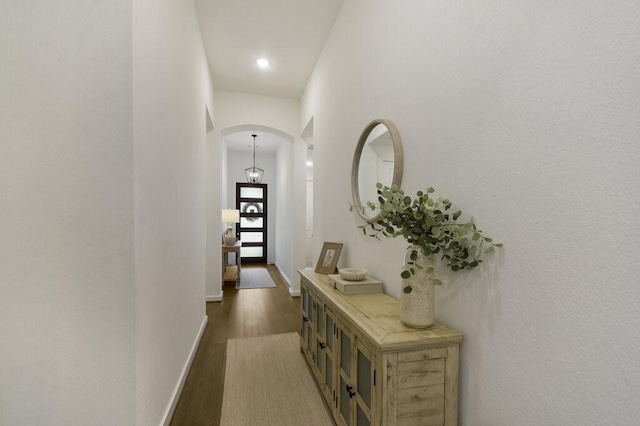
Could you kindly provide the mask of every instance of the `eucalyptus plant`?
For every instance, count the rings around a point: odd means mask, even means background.
[[[495,243],[491,238],[484,236],[476,226],[472,218],[466,222],[457,222],[462,213],[460,210],[453,211],[451,201],[446,198],[433,199],[430,195],[436,192],[431,186],[424,191],[418,191],[415,198],[407,197],[402,190],[395,185],[389,187],[377,182],[378,203],[367,202],[367,207],[373,209],[379,207],[380,213],[377,219],[359,227],[365,235],[379,239],[386,237],[394,238],[400,236],[406,239],[412,250],[401,274],[402,279],[407,279],[416,274],[416,268],[425,269],[428,277],[437,285],[442,285],[441,281],[435,278],[433,263],[422,265],[417,262],[419,249],[426,257],[438,255],[452,271],[456,271],[475,268],[481,263],[485,255],[492,253],[496,247],[502,247],[502,243]],[[412,292],[412,287],[408,285],[402,290],[407,293]]]

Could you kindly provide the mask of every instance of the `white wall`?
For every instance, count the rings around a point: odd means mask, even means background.
[[[276,235],[278,244],[276,246],[277,262],[279,270],[288,283],[291,283],[298,278],[293,274],[293,252],[294,228],[292,221],[293,216],[289,213],[293,211],[294,201],[293,156],[294,148],[292,142],[287,142],[280,145],[276,154],[278,166],[275,189],[277,195],[277,211],[288,213],[286,214],[276,214]]]
[[[204,321],[205,245],[205,110],[212,107],[212,87],[192,3],[176,0],[163,2],[131,1],[46,3],[34,7],[28,2],[5,1],[0,9],[0,46],[4,56],[0,66],[1,118],[0,257],[0,425],[57,424],[160,424],[168,415]]]
[[[277,200],[270,205],[275,207],[288,205],[290,199],[304,198],[304,186],[305,160],[300,150],[304,150],[304,142],[297,136],[301,134],[300,117],[300,100],[217,90],[215,98],[216,113],[215,126],[222,132],[231,131],[235,128],[247,130],[251,126],[292,140],[282,142],[290,145],[291,153],[286,155],[280,154],[280,160],[276,159],[276,167],[281,175],[276,179],[283,184],[288,179],[293,179],[290,185],[279,185],[288,188],[286,192],[276,191],[273,195]],[[292,209],[279,210],[277,216],[269,215],[281,221],[279,228],[276,226],[275,234],[271,234],[270,240],[274,245],[275,250],[268,250],[277,257],[271,259],[290,282],[290,293],[298,296],[299,286],[296,270],[304,267],[304,233],[305,203],[293,203]],[[233,171],[224,156],[232,154],[224,152],[222,168],[224,174],[223,181],[229,179],[222,191],[231,191],[223,199],[222,203],[232,203],[235,196],[234,182],[230,175]],[[214,292],[218,291],[215,285],[208,291]],[[283,238],[286,233],[294,238]]]
[[[350,162],[361,129],[374,117],[394,120],[404,141],[405,163],[403,186],[410,195],[430,185],[475,219],[486,234],[505,243],[505,249],[479,269],[465,273],[444,273],[445,286],[437,290],[437,320],[463,331],[460,386],[460,423],[466,425],[607,424],[635,424],[640,415],[636,402],[640,389],[640,297],[639,198],[640,117],[640,4],[634,1],[608,2],[490,2],[412,1],[398,2],[346,0],[303,97],[301,123],[314,119],[315,232],[321,242],[334,240],[346,243],[340,265],[364,267],[385,282],[385,292],[399,298],[401,282],[399,274],[406,242],[398,239],[379,242],[361,235],[357,215],[348,211]]]
[[[207,269],[205,291],[207,301],[222,301],[221,276],[221,236],[222,230],[221,225],[221,210],[224,206],[221,202],[226,196],[226,173],[223,167],[226,163],[226,151],[222,146],[219,132],[212,123],[208,123],[211,129],[207,134],[206,172],[205,191],[206,189],[205,200],[207,207],[206,219],[207,223],[206,244],[206,265]]]
[[[300,112],[300,101],[296,99],[284,98],[220,90],[215,90],[215,101],[216,109],[215,126],[222,131],[230,127],[245,125],[258,125],[271,127],[294,137],[300,135],[301,129],[299,122]]]
[[[135,193],[136,335],[137,424],[154,425],[164,421],[186,368],[190,356],[205,321],[206,235],[205,170],[207,166],[206,108],[213,109],[213,92],[193,2],[180,0],[137,0],[133,9],[133,53]],[[219,255],[213,264],[220,266]],[[221,273],[217,267],[218,280]]]
[[[132,85],[131,2],[119,0],[104,2],[29,2],[6,0],[0,6],[0,186],[0,425],[130,425],[135,423],[135,340],[134,227]]]

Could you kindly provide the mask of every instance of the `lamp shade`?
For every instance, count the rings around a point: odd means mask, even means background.
[[[240,211],[237,209],[223,209],[222,212],[222,222],[225,223],[238,223],[240,220]]]

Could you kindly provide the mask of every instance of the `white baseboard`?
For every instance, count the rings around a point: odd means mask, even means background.
[[[207,295],[206,298],[206,302],[215,302],[222,301],[223,297],[223,291],[221,291],[219,295]]]
[[[290,289],[291,287],[291,282],[289,278],[278,264],[274,264],[280,273],[283,278],[287,283]]]
[[[164,414],[162,425],[167,426],[171,423],[172,418],[181,394],[192,363],[200,343],[203,334],[208,322],[208,316],[205,315],[200,329],[192,346],[188,359],[187,359],[182,371],[178,382],[175,387],[171,401]]]
[[[300,291],[293,291],[291,287],[289,290],[289,293],[292,298],[293,297],[300,297]]]
[[[278,264],[274,264],[278,270],[285,281],[286,281],[289,288],[289,293],[291,297],[299,297],[300,295],[300,291],[293,291],[291,280],[288,277],[283,271]]]

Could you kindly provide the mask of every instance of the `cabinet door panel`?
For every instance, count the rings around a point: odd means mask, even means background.
[[[319,336],[323,339],[324,339],[324,309],[322,304],[317,302],[316,307],[316,331]]]
[[[334,367],[332,358],[327,356],[326,358],[325,373],[325,382],[327,389],[328,387],[329,394],[332,394],[334,389],[333,379],[334,375]]]
[[[346,384],[343,377],[342,374],[340,378],[339,395],[339,411],[342,422],[347,425],[351,425],[351,398],[347,390],[347,382]]]
[[[352,345],[351,342],[351,337],[349,333],[345,331],[345,329],[341,327],[339,330],[340,340],[340,368],[346,375],[350,377],[351,373]]]
[[[302,285],[301,288],[301,292],[302,308],[303,314],[308,314],[308,291],[306,285]]]
[[[324,376],[323,380],[324,384],[324,391],[328,401],[335,402],[335,379],[337,372],[337,362],[335,359],[335,338],[336,328],[333,313],[326,305],[324,308],[324,334],[325,338],[324,359]],[[330,404],[331,408],[335,409],[335,404]]]
[[[335,323],[331,311],[327,309],[326,312],[326,342],[328,350],[332,353],[334,352],[334,343]]]
[[[357,410],[356,421],[357,425],[363,424],[368,425],[371,421],[371,413],[374,412],[373,405],[374,386],[375,386],[374,380],[375,374],[374,368],[375,364],[372,353],[364,346],[360,340],[356,338],[355,343],[355,362],[356,362],[354,382],[356,383],[355,389]]]
[[[315,307],[315,301],[313,297],[311,291],[308,294],[308,315],[309,322],[308,320],[309,327],[307,339],[307,343],[309,352],[312,359],[312,365],[316,359],[316,346],[314,340]]]
[[[373,389],[372,364],[368,356],[364,353],[360,347],[358,347],[357,354],[357,391],[360,396],[367,407],[367,408],[371,409],[371,404]]]
[[[362,410],[360,406],[358,406],[357,413],[356,425],[359,426],[370,426],[370,422],[366,415]]]
[[[324,372],[322,362],[323,364],[323,357],[324,353],[323,342],[318,339],[316,339],[316,367],[318,371],[320,385],[321,383],[322,385],[323,381]]]

